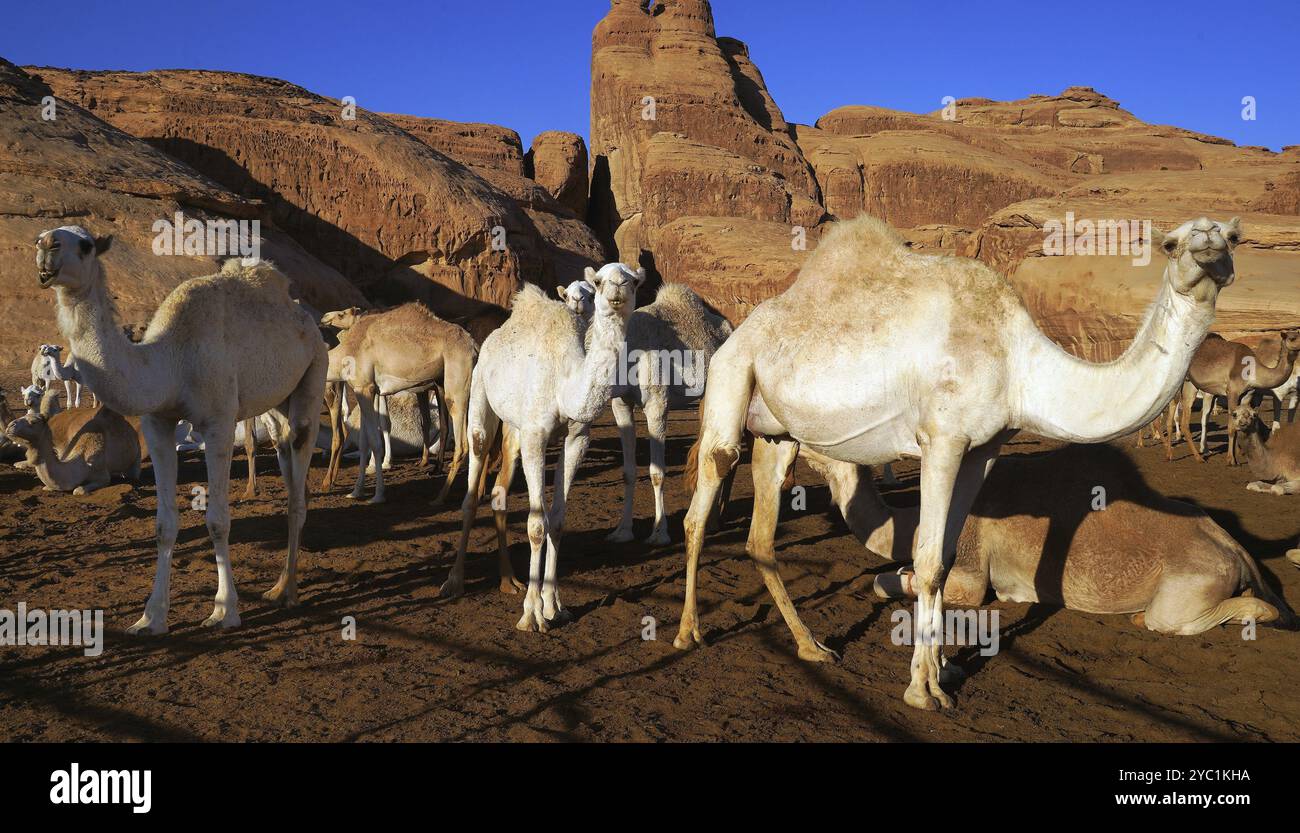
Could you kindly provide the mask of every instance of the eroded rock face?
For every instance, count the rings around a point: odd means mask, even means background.
[[[272,224],[264,204],[232,192],[181,162],[66,101],[55,100],[52,120],[43,119],[43,99],[56,94],[44,82],[0,59],[0,294],[4,294],[5,325],[0,334],[0,372],[25,373],[40,343],[63,342],[56,325],[53,292],[39,288],[35,270],[33,241],[42,230],[61,225],[82,225],[97,235],[113,234],[114,244],[104,256],[106,278],[123,324],[139,325],[148,322],[161,300],[184,279],[216,273],[220,265],[216,257],[154,255],[155,221],[172,221],[179,210],[188,219],[258,219],[261,223],[261,255],[277,264],[291,280],[295,295],[315,309],[340,308],[364,302],[364,298],[343,275],[314,257]]]
[[[677,134],[699,148],[715,148],[758,168],[757,175],[782,179],[785,194],[772,194],[778,203],[795,197],[819,205],[819,194],[812,172],[741,42],[715,36],[711,7],[705,0],[662,0],[650,11],[642,0],[614,0],[610,11],[593,32],[591,150],[593,158],[592,225],[608,246],[616,243],[622,261],[637,262],[661,223],[678,219],[661,212],[688,194],[656,195],[653,218],[638,217],[646,208],[646,183],[699,181],[684,171],[709,162],[703,158],[696,164],[678,155],[661,157],[678,165],[673,171],[653,170],[647,156],[652,138],[659,133]],[[767,207],[754,209],[758,215],[774,213]],[[700,206],[682,205],[685,210],[700,210]],[[757,183],[746,181],[742,187],[751,188]],[[713,190],[724,192],[725,182]]]
[[[401,128],[434,149],[464,165],[478,169],[483,168],[505,172],[518,176],[524,176],[524,156],[520,137],[514,130],[494,124],[457,122],[434,118],[398,114],[382,113],[383,118]]]
[[[570,211],[576,217],[585,220],[587,214],[589,185],[588,172],[588,155],[584,138],[574,133],[559,131],[546,131],[536,136],[525,159],[525,175],[539,184],[561,205]]]
[[[567,242],[546,239],[523,205],[465,165],[434,149],[433,127],[420,138],[374,114],[354,109],[279,80],[239,74],[200,71],[118,72],[78,72],[43,69],[39,71],[60,95],[89,107],[120,128],[147,141],[241,195],[264,200],[274,221],[305,247],[370,293],[386,294],[389,275],[409,276],[411,266],[439,285],[422,294],[444,294],[442,290],[504,305],[525,279],[548,287],[580,276],[568,272],[576,254]],[[566,256],[557,260],[550,253],[558,247]],[[500,147],[499,137],[486,145]]]

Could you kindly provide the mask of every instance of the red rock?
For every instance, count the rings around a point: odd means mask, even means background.
[[[587,212],[589,183],[588,178],[588,156],[585,141],[577,134],[559,131],[546,131],[536,136],[525,159],[525,174],[544,188],[561,205],[568,209],[575,217],[585,219]]]

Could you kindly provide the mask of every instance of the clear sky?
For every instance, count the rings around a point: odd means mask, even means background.
[[[1055,93],[1072,84],[1096,87],[1144,120],[1179,126],[1273,149],[1300,141],[1300,0],[1263,0],[1248,4],[1186,0],[1069,3],[834,0],[713,0],[718,34],[744,39],[788,120],[809,123],[832,108],[856,102],[925,113],[940,108],[943,95],[1015,99],[1034,93]],[[91,69],[200,68],[277,76],[331,97],[351,95],[366,109],[504,124],[520,132],[526,148],[534,134],[549,128],[589,133],[590,35],[609,0],[334,0],[210,3],[145,0],[91,0],[64,7],[19,0],[5,6],[0,55],[14,62]],[[1257,120],[1242,120],[1242,97],[1256,98]]]

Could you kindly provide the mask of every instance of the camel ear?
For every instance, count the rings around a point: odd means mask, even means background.
[[[584,279],[594,287],[598,286],[598,272],[593,267],[589,266],[584,269]]]
[[[567,301],[567,296],[566,287],[562,286],[556,286],[556,293],[561,301]]]
[[[1224,235],[1228,242],[1235,246],[1240,242],[1241,236],[1241,225],[1239,217],[1233,217],[1224,228]]]
[[[646,277],[646,269],[643,267],[639,267],[634,274],[636,278],[636,283],[638,287],[643,283]]]
[[[99,256],[108,251],[111,246],[113,239],[113,235],[107,235],[95,238],[94,245],[96,256]]]

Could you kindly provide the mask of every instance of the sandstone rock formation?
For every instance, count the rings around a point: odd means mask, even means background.
[[[17,370],[25,370],[40,343],[61,341],[55,321],[52,293],[39,287],[35,273],[33,242],[38,232],[57,225],[80,224],[97,234],[114,234],[115,244],[105,256],[109,284],[124,324],[145,324],[166,294],[184,279],[214,273],[219,264],[216,258],[195,256],[161,256],[153,254],[154,222],[172,221],[179,210],[188,219],[258,219],[261,223],[261,255],[275,261],[292,281],[296,295],[316,309],[337,308],[365,301],[359,292],[337,271],[316,259],[275,226],[262,203],[234,193],[186,165],[63,100],[54,100],[51,113],[46,98],[55,95],[46,84],[0,59],[0,294],[4,296],[5,324],[0,333],[0,371],[8,378]]]
[[[36,69],[60,96],[86,106],[120,128],[147,141],[241,195],[264,200],[277,225],[368,293],[389,296],[398,292],[430,302],[440,312],[451,313],[467,299],[505,304],[525,279],[548,287],[580,276],[582,266],[600,260],[600,245],[584,230],[536,220],[515,198],[434,147],[452,140],[428,120],[407,124],[420,138],[377,115],[330,100],[283,81],[240,74],[202,71],[94,72]],[[517,148],[478,129],[456,140],[466,159],[509,163]],[[547,238],[543,225],[564,232],[559,239]]]
[[[587,214],[589,185],[588,176],[588,154],[584,139],[577,134],[560,131],[546,131],[536,136],[525,159],[525,175],[539,184],[560,204],[571,211],[575,217],[585,219]]]

